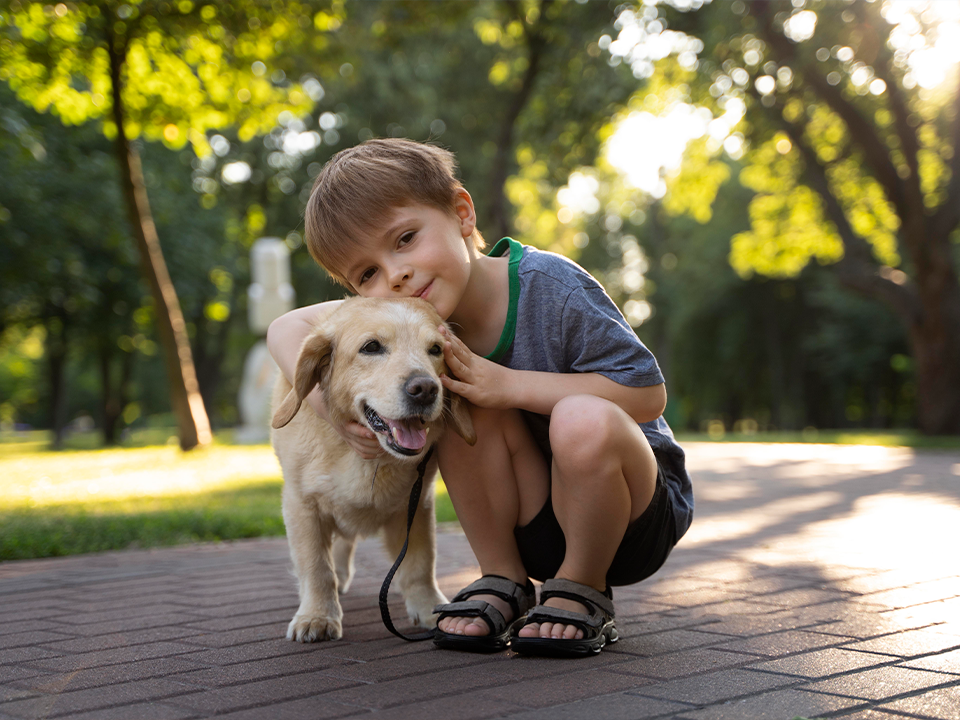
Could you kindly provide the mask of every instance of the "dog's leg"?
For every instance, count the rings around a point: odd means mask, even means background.
[[[356,538],[346,538],[338,534],[334,537],[333,548],[334,563],[339,593],[344,594],[348,591],[355,573],[354,559],[356,547]]]
[[[342,635],[342,611],[337,595],[337,578],[334,571],[331,528],[322,526],[314,505],[292,495],[293,491],[285,485],[283,496],[283,513],[292,560],[299,585],[300,605],[287,630],[287,639],[306,642],[330,639],[339,639]]]
[[[409,617],[413,623],[425,627],[435,627],[438,618],[433,612],[434,606],[448,602],[437,586],[435,573],[436,551],[436,525],[434,503],[434,488],[432,480],[425,484],[414,522],[411,528],[407,553],[396,575],[397,587],[404,596]],[[395,558],[400,551],[406,536],[407,512],[405,508],[387,522],[384,528],[384,540],[387,551]]]

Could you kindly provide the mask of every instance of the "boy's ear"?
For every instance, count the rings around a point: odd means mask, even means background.
[[[333,342],[331,336],[321,332],[317,332],[306,339],[301,348],[296,369],[293,387],[275,411],[272,423],[274,429],[282,428],[290,422],[297,413],[304,399],[321,382],[328,371],[332,361]]]
[[[465,238],[470,236],[476,228],[477,222],[475,207],[471,196],[464,188],[460,188],[457,192],[455,203],[456,212],[460,223],[461,235]]]
[[[468,402],[460,396],[454,393],[450,393],[447,397],[448,407],[449,411],[450,425],[455,432],[462,437],[467,444],[471,446],[476,444],[477,438],[468,407]]]

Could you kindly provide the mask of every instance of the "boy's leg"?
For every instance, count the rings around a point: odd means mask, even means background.
[[[514,529],[531,521],[547,501],[550,490],[549,469],[519,410],[497,411],[470,406],[471,416],[478,439],[476,445],[470,447],[455,433],[447,432],[437,446],[440,471],[462,527],[484,575],[501,575],[523,586],[527,581],[527,575],[517,547]],[[442,632],[476,636],[489,634],[489,627],[480,618],[443,618],[438,627]],[[502,612],[508,621],[513,620],[511,607],[499,597],[478,595],[470,599],[485,600]]]
[[[551,475],[552,500],[554,512],[566,539],[566,555],[555,576],[591,586],[602,592],[606,589],[606,575],[629,523],[639,517],[649,505],[656,489],[657,465],[652,449],[635,421],[614,403],[594,396],[583,395],[564,398],[554,407],[550,424],[550,440],[553,456]],[[520,636],[567,638],[582,637],[582,632],[576,626],[544,623],[539,625],[533,623],[521,629]],[[586,609],[578,602],[552,597],[545,605],[583,613]]]

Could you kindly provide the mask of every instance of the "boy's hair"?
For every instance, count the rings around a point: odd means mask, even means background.
[[[457,193],[463,186],[456,177],[456,162],[453,153],[435,146],[402,139],[373,139],[339,152],[328,161],[316,178],[305,211],[305,227],[306,243],[313,259],[324,268],[335,281],[351,288],[343,272],[359,233],[374,231],[394,209],[415,204],[427,205],[448,213],[455,213]],[[471,241],[479,251],[486,245],[475,229]]]

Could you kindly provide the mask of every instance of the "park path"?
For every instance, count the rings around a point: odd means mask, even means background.
[[[345,629],[342,641],[302,646],[282,638],[297,601],[283,538],[0,564],[0,718],[178,719],[183,718],[279,719],[361,717],[434,719],[509,718],[531,720],[674,718],[678,720],[789,720],[795,717],[959,719],[960,703],[960,453],[854,446],[730,444],[704,443],[687,447],[697,500],[696,522],[658,575],[637,586],[614,590],[622,640],[595,658],[576,661],[520,658],[508,652],[487,656],[436,650],[430,643],[408,644],[389,636],[380,623],[376,594],[389,562],[374,540],[363,541],[358,552],[358,577],[344,601]],[[439,536],[438,572],[442,589],[450,596],[474,578],[478,569],[463,535],[450,528]]]

